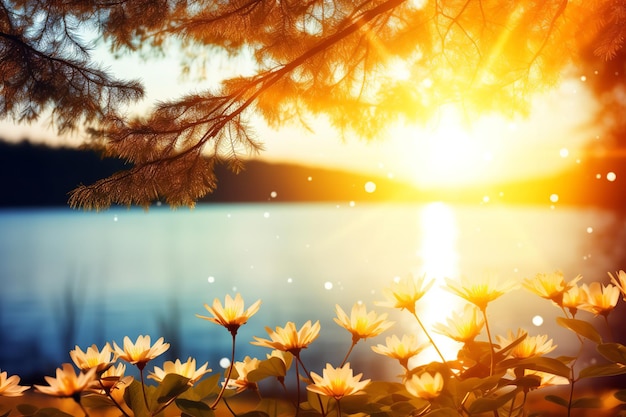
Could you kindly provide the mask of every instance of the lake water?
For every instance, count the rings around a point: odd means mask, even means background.
[[[333,322],[335,303],[348,311],[356,301],[363,301],[370,308],[389,313],[400,326],[374,339],[358,343],[352,363],[357,367],[377,357],[368,346],[383,343],[385,336],[418,330],[409,315],[374,306],[372,302],[383,299],[381,291],[396,276],[425,273],[442,282],[444,277],[478,277],[488,274],[520,281],[539,272],[563,271],[569,279],[581,273],[587,280],[607,280],[607,272],[626,268],[626,221],[623,214],[591,208],[479,206],[450,206],[443,204],[283,204],[202,205],[193,210],[150,209],[114,209],[101,213],[73,211],[69,209],[0,210],[0,278],[2,285],[0,300],[0,369],[23,375],[51,374],[60,363],[70,361],[68,351],[77,344],[82,347],[114,341],[121,345],[124,336],[151,335],[154,340],[162,335],[172,346],[169,357],[194,357],[217,370],[219,360],[230,353],[230,336],[224,328],[194,316],[207,313],[202,304],[240,292],[248,305],[261,298],[261,310],[238,333],[237,360],[246,355],[264,357],[269,350],[250,345],[253,336],[267,337],[264,327],[284,326],[287,321],[321,320],[321,337],[302,356],[318,372],[327,360],[338,366],[350,345],[350,334]],[[522,326],[532,334],[548,333],[558,339],[571,335],[553,325],[558,309],[521,289],[499,299],[488,308],[493,332],[499,335]],[[442,321],[462,302],[436,285],[421,303],[421,315],[427,323]],[[538,328],[530,323],[535,314],[544,317],[545,324]],[[385,368],[377,372],[396,374],[397,369]],[[566,350],[569,342],[563,342],[559,348]]]

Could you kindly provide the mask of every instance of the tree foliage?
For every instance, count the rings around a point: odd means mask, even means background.
[[[273,127],[292,121],[306,124],[310,117],[322,115],[341,131],[350,131],[366,139],[378,138],[394,121],[426,122],[442,105],[455,102],[471,114],[494,111],[513,114],[526,111],[532,94],[555,85],[573,63],[617,60],[623,50],[626,12],[621,1],[511,0],[238,0],[222,2],[199,0],[97,0],[74,1],[0,0],[0,113],[19,121],[32,121],[47,113],[61,132],[86,124],[92,137],[90,144],[104,155],[123,159],[128,162],[128,169],[90,185],[81,185],[70,195],[71,206],[100,209],[115,204],[146,206],[160,198],[173,206],[189,205],[216,187],[215,163],[227,163],[234,171],[240,170],[246,156],[263,148],[250,126],[251,115],[259,114]],[[118,80],[92,61],[89,38],[103,38],[114,54],[134,53],[149,59],[177,48],[185,51],[192,61],[217,54],[236,56],[244,53],[254,60],[256,74],[225,79],[218,89],[187,94],[175,100],[157,103],[149,114],[134,118],[125,113],[125,104],[143,97],[140,82]]]

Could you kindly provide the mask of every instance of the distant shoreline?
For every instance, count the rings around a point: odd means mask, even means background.
[[[251,160],[246,163],[243,173],[235,174],[222,165],[217,168],[218,185],[216,190],[198,201],[198,203],[312,202],[409,202],[420,203],[436,201],[463,204],[478,204],[485,203],[527,205],[549,205],[555,202],[560,205],[591,206],[620,210],[626,209],[626,168],[622,160],[593,160],[562,173],[544,178],[460,188],[421,189],[411,184],[392,179],[334,170],[291,164],[278,164]],[[95,152],[68,148],[56,148],[27,142],[11,143],[0,141],[0,178],[2,185],[0,196],[0,207],[42,207],[67,206],[68,193],[81,183],[88,184],[125,168],[123,161],[100,158]],[[376,183],[376,190],[370,193],[364,189],[367,182]],[[609,170],[617,175],[615,181],[608,181],[604,177]]]

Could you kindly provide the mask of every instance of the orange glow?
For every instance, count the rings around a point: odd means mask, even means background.
[[[394,172],[398,178],[408,179],[420,187],[440,189],[451,188],[467,188],[522,181],[554,175],[573,167],[579,162],[590,136],[579,124],[564,116],[565,111],[579,115],[583,121],[589,113],[589,104],[585,100],[585,93],[575,89],[575,85],[564,83],[558,93],[537,99],[528,118],[511,119],[495,114],[469,120],[460,108],[450,105],[443,108],[438,117],[425,128],[407,125],[399,126],[391,130],[390,140],[395,146],[394,162],[386,165],[395,167]],[[568,96],[574,96],[579,100],[577,104],[573,102],[564,103]],[[558,113],[549,112],[549,108],[560,108]],[[551,190],[548,196],[556,191]]]

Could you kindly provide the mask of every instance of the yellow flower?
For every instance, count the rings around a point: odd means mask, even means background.
[[[478,311],[476,307],[470,304],[466,304],[462,313],[453,312],[451,316],[446,320],[447,324],[440,323],[436,323],[432,326],[434,331],[449,337],[454,340],[459,342],[466,343],[474,340],[474,339],[481,331],[484,325],[484,318],[478,316]]]
[[[323,371],[323,376],[321,377],[314,372],[310,372],[313,384],[307,386],[307,390],[322,395],[335,398],[337,401],[345,396],[358,394],[369,384],[370,379],[360,381],[363,373],[353,376],[353,371],[350,367],[350,363],[346,363],[343,367],[335,368],[328,363]]]
[[[620,296],[620,289],[612,284],[603,285],[598,282],[593,282],[588,286],[585,284],[582,285],[582,289],[586,294],[588,300],[579,307],[582,309],[593,313],[596,315],[601,315],[606,316],[615,308]]]
[[[572,315],[575,316],[576,312],[580,307],[587,302],[587,294],[585,290],[578,286],[574,285],[563,294],[562,305],[564,308],[568,308]]]
[[[411,276],[401,279],[395,279],[391,285],[391,287],[383,289],[383,293],[388,301],[375,303],[378,305],[393,308],[406,309],[415,315],[415,304],[430,288],[434,284],[434,279],[425,285],[424,286],[425,274],[417,279],[415,279]]]
[[[229,379],[226,385],[226,388],[236,390],[236,392],[241,392],[247,389],[254,390],[258,389],[256,382],[252,382],[248,381],[248,374],[258,368],[261,362],[259,359],[246,356],[243,361],[235,362],[234,364],[234,368],[237,374],[237,379]]]
[[[383,355],[396,359],[397,359],[404,368],[408,368],[408,360],[417,355],[430,345],[428,343],[418,344],[417,338],[412,334],[410,335],[403,335],[401,340],[395,335],[386,338],[386,345],[379,344],[376,346],[372,346],[372,350],[377,353]]]
[[[621,294],[622,292],[623,300],[626,301],[626,272],[620,269],[619,273],[618,271],[614,277],[611,273],[608,273],[611,279],[611,282],[620,289]]]
[[[427,400],[431,400],[439,396],[444,386],[444,380],[441,374],[437,372],[433,375],[428,372],[425,372],[420,375],[415,374],[405,382],[405,386],[408,392],[417,397]]]
[[[357,343],[361,339],[365,339],[369,337],[374,337],[378,335],[393,326],[394,322],[386,321],[387,314],[377,315],[375,311],[367,312],[364,304],[355,303],[352,309],[350,318],[339,305],[336,305],[336,310],[337,318],[333,319],[338,325],[349,331],[352,335],[353,343]]]
[[[98,373],[103,371],[109,367],[115,360],[112,349],[109,343],[106,343],[100,352],[95,344],[87,348],[86,352],[83,352],[79,346],[76,346],[74,350],[70,351],[70,356],[75,365],[80,369],[84,371],[95,367]]]
[[[285,351],[277,350],[279,349],[274,349],[270,354],[266,354],[266,358],[269,359],[275,357],[281,360],[283,364],[284,367],[282,369],[286,375],[287,370],[290,369],[294,356],[290,353]]]
[[[127,335],[125,336],[122,350],[114,341],[114,349],[119,358],[134,365],[136,365],[141,371],[149,361],[157,357],[169,349],[170,345],[169,343],[163,343],[163,337],[159,338],[154,345],[151,345],[150,335],[146,336],[140,335],[134,344]]]
[[[207,320],[223,326],[232,333],[235,334],[240,326],[246,323],[250,317],[254,315],[259,309],[262,300],[258,300],[252,305],[248,309],[244,310],[244,302],[239,292],[234,299],[229,295],[226,294],[224,306],[218,298],[214,299],[212,307],[207,304],[204,304],[205,307],[214,317],[209,317],[198,315],[195,316]]]
[[[71,363],[64,363],[61,368],[57,368],[56,373],[56,378],[46,376],[44,377],[49,386],[33,385],[39,392],[52,396],[65,397],[74,397],[89,388],[94,381],[96,372],[96,368],[92,368],[85,372],[81,372],[77,375]]]
[[[206,373],[211,371],[211,369],[207,369],[208,362],[201,366],[200,368],[196,369],[196,360],[189,357],[185,363],[181,363],[180,359],[176,359],[176,361],[165,361],[162,369],[156,366],[154,367],[154,371],[147,377],[160,382],[164,379],[167,374],[176,374],[189,379],[189,385],[192,385],[196,382]]]
[[[485,311],[489,302],[493,301],[508,292],[518,287],[517,283],[510,281],[499,285],[493,277],[489,276],[480,281],[472,282],[462,277],[460,285],[449,279],[446,279],[447,286],[443,288],[463,298],[469,302],[476,305],[481,311]]]
[[[526,376],[530,375],[534,375],[540,378],[540,383],[537,389],[551,386],[562,385],[569,385],[570,381],[567,378],[560,376],[544,372],[527,369],[524,369],[524,375]]]
[[[520,359],[524,359],[541,356],[554,350],[558,346],[551,343],[553,343],[552,339],[548,340],[548,335],[539,335],[537,336],[528,336],[523,340],[511,349],[507,356]],[[509,330],[508,337],[497,336],[498,342],[501,348],[504,348],[527,333],[523,329],[519,329],[516,335]]]
[[[13,397],[22,396],[24,391],[28,390],[31,387],[27,386],[22,386],[18,385],[20,381],[20,377],[16,375],[13,375],[7,378],[7,372],[3,370],[0,374],[0,396]]]
[[[548,299],[561,306],[564,293],[574,286],[583,277],[579,275],[569,282],[566,283],[562,272],[558,271],[551,274],[537,274],[534,279],[527,279],[521,284],[527,289],[543,298]]]
[[[307,348],[309,344],[313,342],[319,335],[320,327],[319,321],[312,325],[309,319],[298,332],[293,322],[288,322],[284,328],[277,326],[275,331],[268,327],[265,327],[271,340],[254,337],[255,341],[251,344],[276,349],[298,355],[301,349]]]
[[[281,359],[282,361],[285,365],[287,369],[290,367],[293,360],[293,356],[291,353],[284,351],[276,349],[272,350],[270,354],[266,354],[267,359],[274,357]]]
[[[112,366],[107,369],[100,377],[100,386],[109,392],[120,380],[127,379],[133,378],[131,377],[123,378],[126,370],[126,364],[120,363],[116,366]]]

